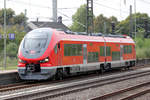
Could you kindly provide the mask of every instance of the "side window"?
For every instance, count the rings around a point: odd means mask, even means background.
[[[124,52],[122,53],[126,54],[126,46],[124,44],[123,49]]]
[[[104,46],[100,46],[100,56],[105,56],[105,50]]]
[[[130,45],[124,45],[124,54],[128,54],[132,53],[132,46]]]
[[[57,47],[57,43],[54,48],[55,55],[56,53],[57,55],[57,50],[58,52]]]
[[[132,53],[132,46],[130,44],[130,53]]]
[[[113,61],[120,60],[120,52],[117,51],[113,51],[112,54],[112,59]]]
[[[111,56],[111,48],[112,47],[108,46],[106,48],[106,56]]]
[[[98,57],[98,52],[88,52],[88,62],[98,62],[99,58]]]
[[[64,56],[82,56],[82,44],[64,44]]]

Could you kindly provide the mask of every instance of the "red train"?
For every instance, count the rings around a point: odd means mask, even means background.
[[[111,68],[124,67],[130,67],[135,66],[136,58],[135,44],[133,40],[128,36],[94,36],[76,35],[66,34],[65,32],[54,30],[56,29],[45,28],[41,28],[30,31],[26,36],[25,36],[20,45],[18,53],[19,62],[18,63],[18,72],[22,80],[46,80],[52,77],[62,78],[65,75],[69,75],[78,73],[82,72],[98,70],[103,71]]]

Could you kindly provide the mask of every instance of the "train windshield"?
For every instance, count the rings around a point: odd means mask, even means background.
[[[42,48],[45,48],[47,40],[47,38],[26,38],[24,42],[24,48],[32,50],[34,49],[38,50]]]
[[[31,50],[40,50],[41,48],[45,48],[48,38],[48,34],[47,30],[39,29],[38,30],[34,30],[28,33],[25,38],[24,41],[24,46],[22,46],[26,49]]]

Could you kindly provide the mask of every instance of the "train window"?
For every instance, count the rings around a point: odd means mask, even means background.
[[[105,47],[104,46],[100,46],[100,56],[105,56]]]
[[[54,51],[56,55],[57,53],[57,43],[54,48]]]
[[[132,53],[132,46],[130,44],[129,48],[129,50],[130,48],[129,53]]]
[[[123,49],[124,52],[122,53],[126,54],[126,46],[124,44]]]
[[[98,62],[99,61],[98,52],[88,52],[88,62]]]
[[[108,46],[106,48],[106,56],[111,56],[111,48],[112,47]]]
[[[112,59],[113,61],[118,60],[120,60],[120,52],[116,51],[113,51],[112,54]]]
[[[82,56],[82,44],[64,44],[64,56]]]
[[[125,45],[124,48],[124,54],[128,54],[132,53],[132,46],[130,45]]]

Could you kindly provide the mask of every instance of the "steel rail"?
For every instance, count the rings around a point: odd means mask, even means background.
[[[150,93],[150,88],[148,89],[146,89],[137,93],[130,95],[126,97],[119,99],[122,100],[130,100],[136,98],[145,94]]]
[[[133,86],[123,89],[121,89],[121,90],[106,94],[103,95],[98,97],[95,97],[89,100],[102,100],[106,99],[111,98],[114,96],[123,94],[123,93],[131,91],[145,86],[150,85],[150,82],[147,82],[143,83]],[[144,90],[138,93],[136,93],[132,95],[130,95],[126,97],[119,99],[120,100],[130,100],[134,98],[144,94],[150,92],[150,89],[145,89],[147,90]]]
[[[149,75],[150,73],[149,71],[143,71],[143,72],[125,75],[124,76],[122,75],[115,77],[111,77],[104,79],[99,78],[97,79],[91,79],[78,82],[75,82],[62,85],[52,87],[48,87],[40,89],[29,91],[24,92],[20,93],[7,95],[3,96],[0,96],[1,99],[13,100],[18,99],[22,99],[27,97],[31,97],[33,100],[37,100],[51,98],[57,97],[61,95],[65,95],[67,94],[76,92],[85,90],[86,89],[92,88],[105,85],[108,84],[109,84],[122,81],[124,80],[133,79],[131,78],[141,77],[147,75]],[[56,92],[55,94],[51,94],[55,92]],[[60,93],[57,93],[58,92]]]

